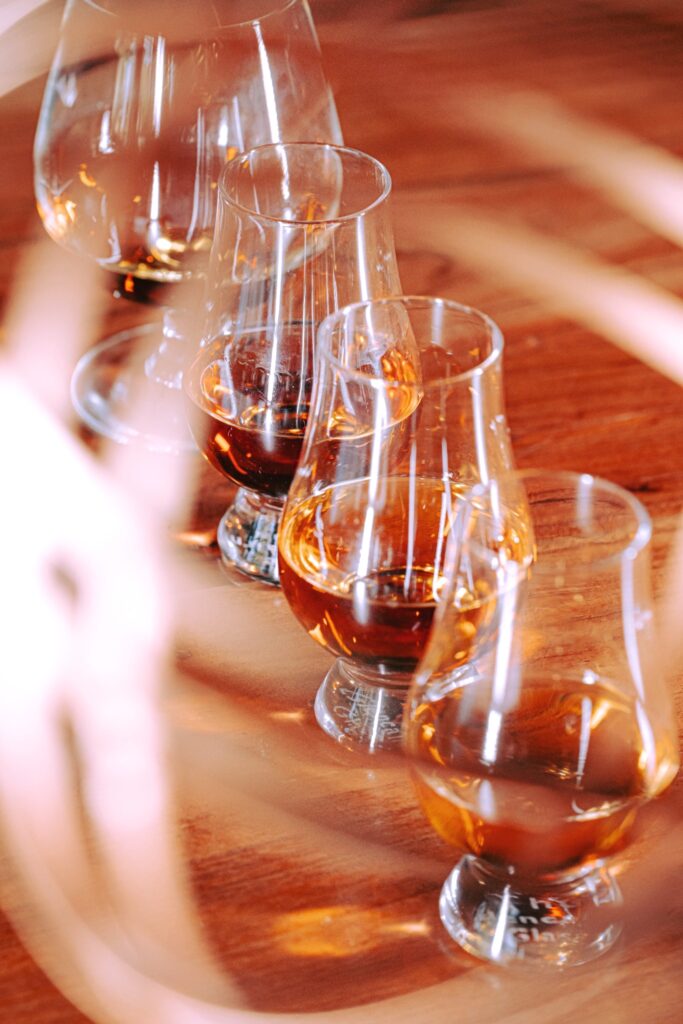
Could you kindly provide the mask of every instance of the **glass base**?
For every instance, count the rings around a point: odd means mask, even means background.
[[[256,493],[240,488],[233,503],[222,517],[218,526],[217,537],[223,563],[228,567],[235,568],[248,575],[274,585],[279,585],[279,574],[277,544],[277,533],[284,503],[275,505],[271,500],[267,502]]]
[[[398,750],[401,744],[403,713],[411,676],[385,676],[361,669],[343,659],[338,659],[327,674],[316,695],[314,709],[317,722],[325,732],[342,745],[352,750],[360,750],[371,753],[381,750]]]
[[[574,966],[590,961],[607,951],[620,935],[621,927],[613,912],[622,902],[621,892],[614,878],[605,869],[599,868],[577,877],[539,885],[534,894],[520,890],[512,876],[497,873],[472,856],[465,856],[449,876],[442,889],[439,904],[441,920],[450,936],[470,954],[500,964],[550,965],[556,967]]]
[[[177,380],[172,385],[150,376],[145,364],[154,363],[155,353],[150,354],[150,341],[155,334],[161,342],[161,326],[152,323],[119,332],[105,340],[86,353],[77,363],[71,382],[71,399],[78,416],[89,429],[102,436],[121,444],[141,444],[148,450],[171,453],[197,451],[185,419],[182,391]]]

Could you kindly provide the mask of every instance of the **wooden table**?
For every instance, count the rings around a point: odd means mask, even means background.
[[[661,595],[666,559],[683,502],[683,389],[614,344],[590,328],[600,324],[589,296],[565,294],[553,276],[573,267],[580,281],[599,280],[608,266],[683,298],[683,259],[674,234],[654,225],[609,179],[608,162],[591,166],[581,149],[540,130],[523,139],[519,109],[505,104],[522,93],[544,94],[554,105],[527,109],[555,121],[558,110],[570,111],[581,140],[589,123],[608,130],[609,154],[639,139],[682,159],[683,13],[668,0],[581,0],[563,5],[547,0],[381,0],[314,0],[313,6],[347,141],[383,159],[393,176],[399,258],[405,292],[448,296],[485,309],[500,323],[506,338],[505,369],[508,417],[518,464],[575,469],[606,476],[638,495],[654,518],[655,585]],[[206,468],[187,527],[212,576],[200,599],[188,599],[189,631],[179,641],[178,662],[184,674],[170,702],[181,733],[212,729],[221,738],[221,701],[229,694],[240,711],[241,737],[267,760],[289,764],[298,750],[301,794],[281,793],[296,822],[274,815],[229,823],[190,786],[184,797],[197,813],[186,833],[208,934],[252,1007],[267,1012],[328,1010],[411,996],[410,1012],[400,1002],[385,1012],[398,1020],[561,1024],[578,1019],[618,1024],[667,1024],[680,1019],[683,996],[683,902],[679,890],[681,852],[666,841],[680,839],[681,785],[676,783],[634,848],[622,884],[636,910],[617,949],[595,964],[555,978],[524,979],[478,964],[447,942],[438,922],[435,899],[453,855],[439,844],[415,807],[403,768],[346,759],[313,728],[309,703],[328,662],[291,619],[281,595],[267,588],[245,584],[238,593],[261,625],[254,635],[226,638],[236,585],[217,569],[214,528],[230,487]],[[43,82],[30,82],[1,99],[0,239],[5,253],[0,279],[3,301],[8,297],[17,262],[42,234],[32,205],[31,142]],[[50,985],[3,919],[0,925],[0,1003],[3,1019],[19,1024],[74,1024],[84,1018]],[[525,269],[524,246],[532,264],[549,238],[561,268]],[[133,323],[140,310],[111,300],[110,325]],[[645,898],[643,863],[655,853],[658,882]],[[257,641],[270,634],[282,639],[276,652]],[[658,188],[646,182],[642,194],[656,198]],[[677,700],[681,708],[683,676],[678,672]]]

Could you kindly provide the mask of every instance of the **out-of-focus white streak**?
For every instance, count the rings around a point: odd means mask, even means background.
[[[11,0],[0,8],[0,96],[16,88],[32,78],[44,73],[50,66],[56,45],[58,28],[64,4],[62,0]]]
[[[41,254],[29,264],[31,304],[21,290],[8,319],[7,355],[0,361],[0,456],[6,500],[0,503],[0,620],[3,626],[3,670],[0,688],[0,811],[8,856],[36,900],[36,924],[42,916],[57,937],[65,933],[64,959],[83,966],[94,938],[82,922],[107,935],[114,951],[127,943],[151,974],[164,973],[166,962],[181,964],[188,989],[233,1004],[239,1001],[227,976],[214,967],[193,909],[176,829],[165,735],[159,704],[171,641],[171,583],[165,557],[165,532],[148,505],[138,502],[78,444],[44,406],[59,379],[68,379],[73,351],[90,304],[88,277],[65,280],[64,257],[53,247],[50,258]],[[81,939],[69,934],[68,921],[80,921]],[[160,459],[153,474],[166,478],[169,469]],[[107,977],[88,980],[94,989],[112,983]],[[182,493],[181,472],[173,474],[176,495]],[[97,850],[98,869],[92,869],[93,849]]]
[[[438,206],[409,199],[396,199],[394,205],[399,241],[402,235],[411,247],[430,245],[461,263],[475,267],[540,299],[555,312],[569,317],[598,333],[673,380],[683,385],[683,303],[664,290],[624,270],[613,268],[596,257],[584,253],[565,243],[462,206]]]
[[[608,198],[649,228],[679,245],[683,245],[683,162],[668,152],[617,129],[590,121],[571,111],[549,96],[537,93],[510,93],[500,88],[460,94],[450,104],[451,117],[464,118],[469,128],[522,147],[530,153],[547,161],[550,166],[561,167],[564,174],[596,187]],[[444,104],[439,104],[437,109],[444,113]]]
[[[131,942],[138,964],[163,965],[162,953],[183,945],[183,963],[199,991],[217,994],[212,972],[192,972],[207,956],[197,957],[195,924],[188,912],[169,829],[162,740],[152,701],[159,680],[158,651],[167,641],[155,582],[156,568],[136,512],[3,363],[0,367],[0,424],[4,480],[19,499],[0,503],[0,620],[3,625],[3,671],[0,689],[0,802],[4,852],[28,892],[31,905],[16,919],[23,933],[40,938],[35,949],[44,949],[46,933],[54,940],[45,954],[61,976],[66,965],[101,1007],[129,1005],[136,1020],[156,986],[148,977],[143,986],[120,953]],[[16,423],[31,447],[40,445],[46,476],[26,474],[24,446],[16,444]],[[46,510],[40,499],[55,477],[59,482]],[[121,606],[117,576],[131,588]],[[93,838],[100,856],[100,871],[92,871]],[[79,765],[86,788],[80,794],[73,776]],[[137,587],[140,599],[134,609],[129,596]],[[91,828],[84,832],[81,799]],[[146,598],[153,598],[140,620],[136,620]],[[221,992],[230,987],[221,977]]]
[[[5,0],[0,10],[0,36],[8,30],[19,21],[32,12],[51,0]]]
[[[63,420],[69,417],[71,408],[68,384],[71,368],[92,341],[98,316],[99,294],[96,285],[97,268],[93,262],[56,250],[54,245],[47,240],[31,250],[19,266],[16,284],[6,319],[6,333],[11,349],[11,359],[19,377],[30,386],[31,394]],[[41,472],[50,472],[49,467],[41,466]],[[77,277],[78,287],[73,286]]]

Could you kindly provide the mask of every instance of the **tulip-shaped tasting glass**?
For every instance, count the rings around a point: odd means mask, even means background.
[[[72,379],[72,398],[79,416],[93,430],[122,443],[142,441],[150,448],[172,450],[194,446],[186,428],[181,389],[182,370],[191,350],[196,306],[200,304],[214,229],[217,179],[228,158],[261,143],[285,139],[342,142],[336,109],[323,69],[319,44],[306,0],[214,0],[210,3],[191,3],[186,0],[68,0],[35,138],[35,193],[45,227],[51,238],[111,271],[117,293],[164,307],[163,329],[154,321],[109,337],[82,357]],[[154,429],[135,415],[141,389],[155,409]],[[167,286],[183,282],[181,308],[175,307],[179,295]]]
[[[405,736],[421,805],[437,832],[463,855],[441,890],[440,917],[451,936],[470,953],[497,962],[539,962],[561,966],[588,961],[610,947],[618,935],[619,888],[605,861],[626,844],[639,806],[662,792],[674,778],[678,766],[676,734],[670,699],[656,665],[649,574],[651,523],[643,506],[620,487],[588,475],[533,471],[503,476],[475,490],[465,503],[448,558],[448,577],[430,638],[406,707]],[[486,584],[490,599],[488,642],[479,646],[467,664],[453,671],[451,651],[458,626],[453,598],[472,578]],[[513,550],[500,539],[512,530],[528,540]]]
[[[283,515],[279,541],[281,586],[295,614],[312,638],[338,657],[318,691],[314,710],[320,726],[343,745],[372,751],[399,743],[404,697],[423,649],[444,581],[443,568],[447,539],[464,491],[510,467],[511,451],[503,409],[501,332],[486,315],[445,299],[402,297],[354,304],[327,318],[318,335],[316,374],[304,448]],[[476,584],[458,594],[460,646],[452,653],[459,662],[471,655],[482,623],[482,594]]]
[[[202,343],[185,376],[185,390],[195,408],[190,415],[201,451],[219,471],[240,486],[236,498],[219,523],[218,540],[224,563],[270,582],[278,582],[277,531],[282,509],[300,454],[311,398],[314,341],[318,326],[328,314],[350,301],[397,293],[400,289],[388,200],[391,182],[387,171],[377,160],[356,150],[324,144],[294,143],[261,146],[228,163],[220,180],[216,230],[207,293],[207,311]]]

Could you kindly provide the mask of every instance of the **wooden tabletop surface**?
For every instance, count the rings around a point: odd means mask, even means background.
[[[607,477],[638,495],[653,517],[655,590],[661,596],[672,539],[683,505],[683,387],[631,353],[648,331],[649,305],[639,326],[621,315],[617,270],[649,299],[683,297],[683,230],[677,235],[683,191],[672,193],[671,217],[659,210],[662,187],[656,153],[669,155],[672,181],[683,180],[683,9],[667,0],[379,0],[313,0],[312,5],[347,142],[382,159],[393,176],[397,244],[404,292],[453,297],[491,313],[504,331],[507,413],[518,465],[576,469]],[[346,759],[311,725],[311,699],[329,661],[290,618],[282,596],[272,589],[228,580],[216,566],[215,525],[231,489],[207,466],[185,531],[211,575],[201,597],[188,600],[188,630],[178,641],[179,681],[169,704],[191,753],[206,732],[205,761],[187,785],[187,842],[207,933],[249,1006],[262,1012],[320,1012],[388,1001],[383,1019],[504,1024],[566,1024],[577,1019],[624,1024],[667,1024],[682,1019],[683,899],[680,894],[680,783],[651,814],[627,861],[621,884],[634,909],[618,947],[594,965],[534,980],[481,965],[453,946],[441,930],[436,907],[439,885],[453,860],[420,816],[402,768]],[[43,237],[32,197],[31,145],[43,79],[29,80],[0,99],[0,239],[5,255],[0,272],[0,294],[6,303],[20,258]],[[230,693],[241,716],[238,735],[264,758],[298,766],[297,793],[279,792],[290,814],[246,808],[240,822],[227,821],[219,800],[202,804],[201,772],[210,773],[211,740],[222,736],[220,702]],[[3,917],[0,921],[0,1017],[15,1024],[73,1024],[86,1019],[49,983]],[[234,601],[252,610],[258,629],[227,638]],[[107,326],[133,324],[145,310],[111,298]],[[683,705],[683,672],[674,679],[679,713]],[[601,284],[617,305],[600,306]],[[630,158],[642,171],[628,178]]]

